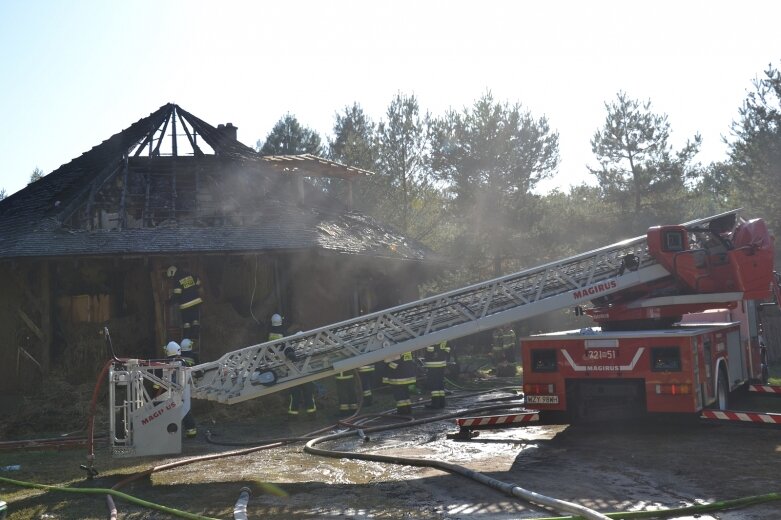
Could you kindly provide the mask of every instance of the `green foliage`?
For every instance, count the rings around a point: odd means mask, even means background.
[[[39,180],[45,176],[45,174],[42,170],[37,167],[33,170],[33,171],[30,177],[30,181],[29,181],[28,185]]]
[[[357,102],[352,105],[345,107],[343,113],[336,113],[333,131],[334,136],[333,140],[329,140],[328,157],[332,160],[348,166],[359,168],[376,173],[378,161],[378,150],[375,124],[371,121]],[[383,196],[382,190],[376,175],[370,175],[352,183],[354,207],[361,212],[372,214]],[[344,201],[346,187],[345,182],[329,181],[327,189],[331,194]]]
[[[690,191],[689,202],[689,212],[688,217],[711,215],[739,207],[740,203],[737,199],[733,168],[729,163],[717,162],[709,165],[702,170],[702,176],[700,182],[693,186]]]
[[[346,165],[374,171],[377,165],[377,149],[375,125],[357,102],[352,105],[345,107],[343,113],[336,113],[333,130],[334,136],[333,140],[329,140],[328,156],[332,160]]]
[[[591,141],[592,150],[600,164],[599,168],[589,170],[596,178],[605,200],[619,207],[625,222],[632,227],[626,231],[640,232],[650,225],[665,221],[677,221],[684,215],[688,193],[687,181],[691,183],[699,178],[699,170],[690,163],[699,150],[701,139],[699,133],[679,151],[675,153],[669,144],[670,126],[667,115],[653,114],[650,101],[642,102],[631,99],[623,92],[619,92],[615,101],[605,104],[607,114],[603,128],[596,131]]]
[[[551,261],[584,252],[632,236],[623,229],[620,210],[616,205],[604,200],[598,187],[582,184],[570,188],[569,192],[554,191],[546,195],[540,209],[540,233],[535,245],[540,255],[539,262]]]
[[[430,122],[428,114],[421,116],[417,99],[414,95],[404,95],[399,93],[392,100],[386,111],[386,120],[380,122],[377,131],[378,161],[378,177],[374,185],[383,195],[380,201],[380,213],[403,232],[418,237],[427,233],[430,226],[424,224],[424,229],[413,229],[413,223],[423,224],[424,217],[421,213],[428,213],[426,206],[418,201],[419,197],[430,198],[432,185],[430,176],[426,166],[427,135]]]
[[[296,117],[288,113],[277,122],[262,145],[259,140],[256,146],[257,151],[263,155],[278,155],[309,154],[322,155],[321,138],[314,130],[301,126]]]
[[[776,363],[769,366],[770,372],[768,382],[769,385],[774,385],[776,386],[781,385],[781,363]]]
[[[697,133],[678,150],[670,145],[672,130],[667,115],[655,113],[650,101],[633,100],[623,91],[607,104],[604,124],[596,131],[590,143],[599,167],[588,169],[598,184],[583,184],[541,195],[534,192],[540,181],[555,174],[559,162],[558,135],[545,118],[535,118],[518,104],[497,102],[489,92],[461,111],[452,110],[438,118],[431,118],[413,95],[397,94],[376,124],[356,102],[335,114],[332,138],[327,143],[327,156],[336,162],[374,172],[352,183],[354,207],[394,226],[437,251],[449,263],[422,290],[428,294],[566,257],[644,233],[650,225],[675,223],[743,206],[745,216],[763,216],[774,230],[781,227],[781,72],[770,65],[740,108],[740,119],[732,124],[729,160],[705,165],[694,162],[702,140]],[[319,138],[288,114],[276,125],[260,150],[264,153],[318,153]],[[316,179],[316,184],[343,201],[347,184],[337,179]]]
[[[769,64],[762,78],[753,82],[754,90],[748,94],[739,111],[739,119],[731,124],[732,140],[729,151],[730,163],[736,201],[750,211],[752,215],[759,215],[765,218],[772,229],[781,230],[781,72]]]
[[[531,250],[527,242],[538,222],[538,208],[543,199],[530,193],[539,181],[550,176],[558,164],[558,134],[551,131],[545,118],[534,119],[530,113],[522,111],[520,105],[495,102],[492,94],[488,93],[460,113],[451,111],[432,125],[431,167],[446,191],[453,218],[461,225],[451,252],[462,260],[462,268],[472,276],[483,277],[487,274],[498,276],[511,264],[525,263]]]

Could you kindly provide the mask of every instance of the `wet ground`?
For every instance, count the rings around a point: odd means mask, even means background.
[[[463,466],[497,479],[541,494],[585,505],[603,512],[656,510],[781,491],[781,430],[742,426],[655,421],[617,425],[539,426],[483,432],[473,441],[452,441],[445,436],[456,430],[452,419],[392,431],[369,434],[368,442],[354,436],[318,445],[328,449],[403,457],[436,459]],[[194,464],[160,472],[121,488],[123,492],[143,499],[208,517],[230,519],[240,487],[247,486],[254,492],[248,507],[249,518],[508,519],[539,518],[559,515],[507,495],[466,478],[429,468],[316,456],[304,452],[300,443],[251,454]],[[134,472],[178,458],[111,459],[106,448],[98,449],[96,467],[102,472],[95,481],[85,481],[78,465],[84,462],[84,451],[0,452],[0,466],[22,464],[20,471],[0,472],[0,476],[35,482],[106,488]],[[9,519],[106,519],[106,506],[102,495],[68,495],[26,490],[0,483],[0,498],[9,503]],[[210,426],[219,441],[239,441],[302,434],[326,424],[304,420],[273,425],[260,418],[242,418]],[[697,517],[703,519],[752,520],[781,518],[781,501]],[[118,499],[119,518],[140,519],[174,518]],[[448,397],[448,411],[479,405],[508,393]],[[208,444],[203,437],[186,443],[182,458],[238,448]],[[431,416],[431,411],[416,409],[416,417]]]

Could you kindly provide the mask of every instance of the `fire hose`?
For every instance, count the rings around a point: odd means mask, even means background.
[[[122,499],[135,504],[179,517],[188,519],[201,520],[219,520],[179,510],[140,499],[122,492],[113,489],[101,488],[73,488],[41,484],[22,481],[1,477],[0,482],[28,488],[42,489],[48,491],[53,491],[80,494],[104,494]]]
[[[464,476],[506,494],[534,503],[550,507],[558,511],[576,514],[588,520],[608,520],[607,516],[581,505],[553,498],[510,484],[498,480],[459,465],[433,459],[391,456],[330,450],[314,447],[318,444],[354,435],[358,435],[365,438],[366,434],[422,424],[457,417],[464,415],[502,408],[518,407],[520,403],[487,406],[454,413],[440,415],[430,418],[415,420],[399,425],[388,425],[341,432],[316,438],[309,441],[304,448],[306,452],[313,454],[334,458],[344,458],[422,467],[429,467]]]
[[[751,506],[781,500],[781,493],[768,493],[770,494],[759,495],[692,506],[688,506],[664,510],[652,511],[612,512],[604,515],[608,518],[634,519],[663,518],[685,515],[692,515]],[[0,482],[23,487],[70,493],[89,494],[105,494],[109,497],[117,497],[138,505],[170,514],[178,517],[199,520],[220,520],[190,513],[140,499],[128,494],[111,489],[101,488],[71,488],[39,484],[0,477]],[[535,520],[576,520],[583,517],[573,516],[553,517],[539,518]],[[234,512],[245,504],[241,495],[234,508]],[[117,518],[115,510],[113,518]],[[239,516],[234,520],[240,520]]]
[[[491,410],[517,407],[519,403],[507,403],[481,407],[419,420],[411,420],[404,423],[360,429],[359,422],[364,422],[375,416],[395,417],[391,415],[379,414],[358,416],[359,411],[338,424],[353,429],[315,438],[311,437],[334,427],[330,426],[302,436],[268,440],[255,442],[252,448],[211,455],[194,457],[167,464],[156,466],[122,480],[110,489],[98,488],[71,488],[31,483],[0,477],[0,481],[20,486],[73,493],[105,494],[111,519],[116,519],[116,511],[112,496],[137,504],[184,518],[208,518],[146,501],[118,491],[120,487],[152,473],[192,463],[226,457],[243,455],[293,442],[308,441],[305,452],[331,457],[357,459],[417,466],[426,466],[465,476],[509,495],[579,516],[547,518],[538,520],[565,520],[579,518],[593,519],[618,518],[660,518],[683,514],[691,514],[728,509],[781,500],[781,493],[774,493],[712,503],[659,511],[626,512],[601,514],[579,505],[548,497],[486,476],[463,467],[441,461],[415,458],[407,458],[326,450],[313,447],[320,443],[353,435],[357,435],[367,440],[366,433],[396,429]],[[234,519],[246,518],[246,506],[250,495],[243,489],[234,508]],[[215,444],[226,444],[213,441],[207,432],[207,440]],[[361,420],[352,423],[349,421],[357,417]],[[93,455],[91,445],[89,455]]]

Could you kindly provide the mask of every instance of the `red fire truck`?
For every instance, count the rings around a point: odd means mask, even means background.
[[[521,321],[555,310],[592,303],[586,311],[602,328],[532,337],[523,340],[524,375],[527,404],[544,412],[575,411],[583,416],[621,406],[644,411],[694,412],[714,402],[725,408],[729,391],[760,373],[751,301],[768,298],[773,275],[773,243],[763,220],[739,221],[735,210],[679,225],[652,228],[644,235],[532,268],[268,342],[227,352],[219,359],[191,367],[166,360],[114,359],[109,370],[110,431],[113,455],[123,457],[181,452],[181,421],[189,409],[190,398],[206,399],[228,404],[242,402],[453,339]],[[671,327],[685,315],[714,308],[726,308],[733,316],[707,314],[712,323]],[[150,396],[148,385],[157,385],[163,392]],[[733,315],[746,308],[746,319]]]
[[[590,308],[575,310],[589,315],[599,326],[570,331],[541,334],[521,339],[524,386],[527,405],[541,411],[543,417],[555,420],[564,415],[570,420],[599,419],[645,413],[697,413],[707,407],[727,408],[729,393],[750,381],[760,381],[762,377],[757,310],[757,303],[770,297],[776,285],[773,270],[773,241],[763,220],[737,222],[733,215],[704,227],[664,226],[649,229],[647,235],[648,253],[669,271],[668,276],[646,284],[592,299]],[[635,269],[637,262],[627,257],[621,269]]]

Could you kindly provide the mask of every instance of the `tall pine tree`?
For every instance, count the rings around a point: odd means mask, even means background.
[[[762,77],[754,81],[754,90],[749,93],[739,111],[739,119],[731,124],[732,139],[729,143],[729,154],[734,192],[738,202],[753,214],[764,217],[772,229],[781,230],[781,72],[769,64]]]
[[[621,214],[616,217],[632,227],[625,231],[635,233],[642,231],[649,225],[661,222],[677,222],[685,214],[687,189],[687,181],[694,181],[699,173],[698,166],[691,163],[700,148],[701,140],[699,133],[679,151],[675,153],[669,143],[670,125],[667,115],[655,114],[651,109],[651,101],[642,102],[631,99],[622,91],[613,102],[605,104],[607,114],[603,128],[596,131],[591,141],[592,150],[600,164],[600,168],[590,168],[590,172],[595,176],[604,198],[621,208]]]
[[[309,154],[322,155],[321,139],[317,132],[301,125],[295,117],[288,113],[277,122],[262,144],[259,140],[255,148],[261,155],[276,155]]]
[[[526,261],[525,256],[532,253],[525,243],[535,222],[535,207],[539,200],[532,192],[540,180],[551,176],[559,161],[558,134],[550,129],[546,118],[535,119],[529,112],[523,111],[520,105],[495,102],[492,94],[488,93],[462,112],[451,111],[435,123],[432,135],[431,165],[438,178],[447,186],[452,214],[461,225],[453,252],[461,256],[466,270],[477,276],[498,275]]]

